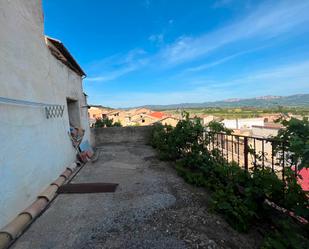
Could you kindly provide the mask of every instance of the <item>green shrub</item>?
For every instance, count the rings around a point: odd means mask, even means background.
[[[263,168],[256,165],[255,169],[250,173],[242,169],[235,162],[231,163],[226,160],[218,149],[208,150],[207,146],[209,142],[217,132],[223,132],[230,135],[230,130],[224,128],[222,124],[215,122],[211,122],[206,132],[199,119],[189,119],[188,114],[185,114],[185,118],[179,122],[175,128],[170,126],[156,125],[152,129],[151,142],[152,146],[158,150],[161,159],[176,161],[176,169],[179,175],[185,179],[185,181],[196,186],[201,186],[206,187],[212,191],[212,208],[216,211],[224,216],[228,223],[238,231],[245,232],[258,220],[268,221],[271,216],[265,203],[265,198],[282,207],[295,212],[295,214],[308,218],[308,198],[297,182],[294,174],[288,167],[285,171],[285,177],[284,181],[280,180],[275,173],[268,168]],[[298,247],[300,239],[297,233],[293,234],[290,239],[287,235],[285,224],[278,223],[276,228],[265,239],[263,248],[304,248]],[[281,131],[280,138],[276,140],[276,150],[280,150],[279,142],[282,142],[282,137],[288,136]],[[296,140],[290,139],[290,148],[297,148],[293,144]],[[301,157],[305,159],[306,155],[297,154],[298,163]],[[306,136],[296,135],[304,141],[308,138]],[[289,138],[295,135],[295,127],[289,131],[293,131]],[[306,150],[301,153],[307,153]],[[207,137],[203,137],[206,133]]]
[[[185,167],[180,163],[177,163],[176,168],[176,170],[179,176],[181,176],[186,182],[196,186],[202,187],[200,186],[205,186],[205,179],[203,173],[199,171],[192,172],[191,170]]]
[[[122,127],[122,125],[120,121],[117,121],[113,123],[113,126],[116,127]]]
[[[95,123],[94,126],[96,128],[108,127],[112,127],[116,126],[117,127],[122,127],[121,122],[117,121],[118,122],[114,122],[113,119],[105,118],[98,118]]]
[[[250,183],[252,191],[252,195],[256,196],[256,200],[264,201],[265,199],[266,198],[276,203],[280,203],[284,198],[284,184],[277,176],[277,175],[268,168],[262,169],[257,167],[253,172],[252,175],[252,179]]]
[[[152,146],[158,150],[160,159],[165,160],[170,160],[175,159],[174,153],[175,155],[174,149],[171,145],[171,137],[170,133],[171,133],[173,129],[172,126],[170,126],[159,124],[155,124],[152,128],[152,130],[150,142]]]
[[[252,223],[256,216],[255,210],[252,210],[252,208],[240,195],[236,195],[232,185],[228,185],[226,186],[222,186],[215,191],[212,197],[212,205],[215,210],[222,214],[230,225],[237,230],[243,232],[247,231]]]
[[[201,123],[200,119],[190,119],[186,112],[185,119],[180,120],[176,126],[170,134],[170,138],[169,145],[173,151],[175,159],[184,158],[189,153],[197,153],[202,150],[204,145],[203,136],[204,128]]]
[[[199,119],[190,120],[187,114],[185,119],[179,121],[175,128],[171,126],[164,126],[160,124],[154,124],[151,137],[151,143],[153,147],[158,149],[161,159],[174,160],[180,159],[185,157],[189,153],[198,153],[203,147],[203,133],[204,129]]]
[[[304,228],[294,223],[289,217],[284,220],[275,220],[273,226],[266,236],[261,247],[263,249],[287,249],[285,248],[294,249],[307,249],[309,244],[308,235],[308,223],[304,230]]]
[[[287,119],[286,117],[282,117],[282,118],[278,120],[285,128],[280,129],[277,136],[272,138],[274,139],[274,146],[275,152],[284,151],[289,151],[289,153],[285,153],[285,160],[289,161],[289,164],[299,169],[304,168],[309,168],[309,123],[308,118],[304,118],[301,120],[294,118]]]
[[[284,197],[281,202],[277,203],[280,205],[290,210],[295,212],[297,216],[298,215],[301,216],[307,219],[309,219],[309,201],[308,197],[301,187],[298,183],[293,171],[289,169],[286,169],[286,185],[285,190]]]

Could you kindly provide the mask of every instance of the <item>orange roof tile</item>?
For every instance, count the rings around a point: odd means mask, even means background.
[[[154,112],[147,115],[160,119],[162,119],[165,115],[165,113],[159,112]]]

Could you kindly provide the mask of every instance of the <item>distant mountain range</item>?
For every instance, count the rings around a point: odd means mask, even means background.
[[[210,102],[198,103],[188,103],[165,105],[146,105],[141,107],[149,108],[155,110],[161,110],[183,108],[201,108],[218,107],[227,108],[246,107],[269,108],[280,106],[289,107],[309,107],[309,94],[295,94],[297,95],[283,96],[263,96],[254,98],[242,99],[228,99],[221,101]]]

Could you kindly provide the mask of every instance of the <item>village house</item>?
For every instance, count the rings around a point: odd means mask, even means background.
[[[205,124],[205,126],[209,124],[211,121],[218,120],[218,118],[212,115],[204,115],[201,117],[203,124],[204,126]]]
[[[166,113],[160,112],[153,112],[152,110],[145,108],[136,108],[128,110],[121,110],[108,108],[104,108],[100,106],[92,106],[89,110],[90,124],[91,126],[95,123],[96,119],[106,118],[111,119],[115,122],[119,122],[123,126],[144,126],[151,125],[156,122],[167,117]]]
[[[99,105],[91,105],[89,109],[88,108],[88,113],[90,125],[91,127],[93,126],[97,119],[106,118],[108,113],[111,111],[111,108],[107,108]]]
[[[144,108],[133,108],[135,109],[130,109],[126,111],[126,113],[124,122],[124,126],[145,125],[144,122],[142,122],[144,116],[151,113],[152,112],[150,109]],[[136,121],[139,120],[138,122]]]
[[[152,125],[155,123],[159,122],[165,118],[167,117],[165,113],[161,112],[148,112],[148,114],[142,113],[136,114],[131,117],[130,122],[131,120],[131,125],[135,125],[142,126]]]
[[[167,115],[165,113],[161,112],[152,112],[148,114],[150,116],[154,118],[161,119],[165,118]]]
[[[268,123],[263,126],[260,126],[256,125],[252,126],[252,133],[251,133],[253,137],[264,138],[269,138],[273,137],[277,135],[279,130],[284,127],[282,125],[274,123]],[[262,145],[265,152],[265,156],[268,161],[272,160],[271,159],[272,151],[272,144],[269,142],[265,142],[263,145],[262,142],[260,140],[256,140],[255,147],[256,145],[257,150],[262,150]],[[254,146],[252,140],[251,143],[251,147],[253,147]]]
[[[136,118],[132,118],[131,123],[134,126],[146,126],[151,125],[158,121],[159,119],[155,117],[149,115],[143,114],[139,115],[135,115]]]
[[[239,119],[235,118],[237,119],[224,119],[222,122],[226,128],[233,129],[251,129],[253,125],[265,126],[264,125],[264,118],[253,118]]]
[[[108,119],[112,119],[114,123],[115,122],[121,123],[122,126],[126,126],[127,119],[127,115],[126,111],[122,110],[112,110],[106,114],[106,116]]]
[[[175,117],[169,116],[170,117],[166,117],[158,121],[158,123],[161,123],[163,125],[169,125],[175,127],[176,127],[176,126],[180,120],[181,119],[179,119]]]
[[[41,0],[0,1],[0,89],[0,143],[1,147],[0,168],[0,227],[4,226],[20,212],[34,201],[42,190],[48,186],[70,165],[76,160],[76,151],[69,136],[69,130],[75,127],[84,132],[83,141],[90,141],[90,135],[88,119],[86,96],[83,92],[82,81],[85,76],[84,72],[61,41],[44,36],[44,23]]]
[[[96,105],[98,106],[94,105],[91,105],[89,109],[88,110],[89,118],[93,118],[94,119],[98,118],[102,118],[106,117],[109,112],[111,112],[111,108],[106,108],[102,106]]]
[[[252,127],[252,136],[263,138],[267,138],[269,137],[276,136],[277,135],[279,130],[284,127],[280,124],[270,123],[264,123],[266,124],[262,126],[254,125]]]
[[[132,109],[131,109],[127,111],[128,115],[132,115],[130,116],[141,114],[148,114],[152,112],[153,111],[147,108],[134,108]]]

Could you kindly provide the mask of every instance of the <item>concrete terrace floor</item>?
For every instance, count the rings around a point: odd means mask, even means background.
[[[252,234],[240,234],[235,231],[219,216],[208,211],[208,194],[203,190],[188,185],[178,176],[172,166],[157,159],[155,151],[147,145],[136,143],[113,143],[98,147],[99,160],[94,163],[88,163],[71,182],[75,183],[96,182],[109,182],[120,183],[115,193],[75,194],[59,194],[52,204],[13,245],[11,249],[48,249],[53,248],[62,249],[141,248],[258,248],[260,239],[256,232]]]

